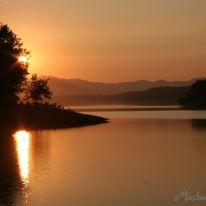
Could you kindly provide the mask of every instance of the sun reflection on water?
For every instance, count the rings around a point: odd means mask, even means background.
[[[18,159],[19,171],[22,181],[23,182],[25,186],[29,183],[29,151],[30,139],[30,135],[28,132],[21,130],[22,131],[17,131],[14,135],[14,136],[16,143],[16,147],[17,155]]]

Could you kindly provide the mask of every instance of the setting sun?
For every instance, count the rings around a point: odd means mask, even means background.
[[[18,59],[18,61],[25,64],[25,62],[26,64],[28,60],[26,56],[20,56]]]

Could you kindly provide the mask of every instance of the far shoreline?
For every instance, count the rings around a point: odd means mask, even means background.
[[[81,106],[77,105],[79,106],[72,106],[71,109],[77,112],[118,112],[141,111],[205,111],[206,109],[187,108],[184,108],[180,106],[158,106],[160,105],[154,106],[146,106],[124,105],[117,105],[122,107],[119,107],[115,108],[114,105],[103,105],[102,109],[101,106],[102,105],[93,105],[95,106],[89,105]]]
[[[172,111],[181,110],[185,110],[185,109],[179,106],[173,106],[155,105],[151,106],[145,105],[81,105],[77,105],[75,106],[71,106],[70,108],[75,111],[78,112],[115,112],[132,111]]]

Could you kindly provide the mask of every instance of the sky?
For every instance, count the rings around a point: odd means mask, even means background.
[[[36,73],[40,75],[48,75],[66,78],[79,78],[91,81],[113,82],[124,81],[133,81],[141,79],[156,80],[162,79],[173,80],[184,80],[193,78],[206,76],[206,0],[200,0],[95,0],[0,0],[0,22],[7,24],[23,41],[26,48],[31,50],[32,56],[30,68],[30,73]]]

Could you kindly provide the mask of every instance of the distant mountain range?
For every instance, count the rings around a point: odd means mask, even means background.
[[[183,97],[190,87],[159,87],[157,88],[153,88],[146,90],[142,91],[128,92],[119,94],[109,95],[62,95],[54,96],[53,101],[65,106],[84,105],[108,105],[115,104],[136,105],[145,105],[149,106],[162,105],[167,105],[171,106],[174,105],[178,105],[179,99]]]
[[[44,75],[44,78],[48,78],[50,79],[49,84],[53,92],[54,96],[69,95],[113,95],[122,93],[126,92],[139,91],[147,90],[152,88],[163,87],[175,87],[190,86],[197,80],[203,78],[192,79],[188,81],[170,81],[162,80],[154,81],[140,80],[132,82],[107,83],[99,82],[90,82],[85,80],[77,79],[65,79],[49,76],[45,77]]]

